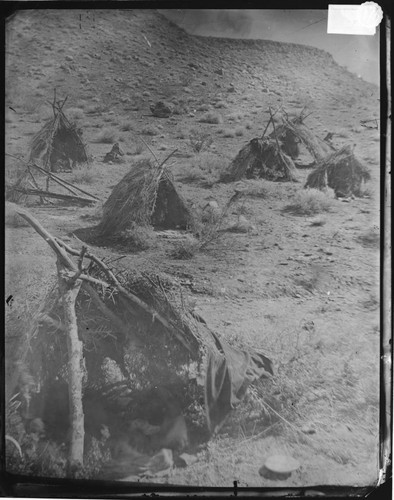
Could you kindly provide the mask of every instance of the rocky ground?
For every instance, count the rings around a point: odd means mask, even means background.
[[[192,207],[200,210],[212,199],[222,208],[237,188],[247,194],[232,207],[223,229],[243,218],[250,224],[246,233],[223,231],[218,239],[186,261],[172,258],[177,242],[159,233],[145,251],[131,252],[126,248],[94,247],[98,256],[123,255],[122,266],[165,272],[175,280],[191,305],[214,330],[234,344],[261,348],[275,363],[276,408],[282,418],[272,415],[273,427],[246,429],[241,408],[222,432],[208,443],[195,464],[177,469],[156,481],[192,485],[231,486],[236,479],[239,486],[368,485],[378,478],[379,346],[379,181],[379,131],[361,126],[360,121],[379,117],[379,89],[338,66],[329,54],[311,47],[264,41],[218,39],[191,37],[154,11],[23,11],[10,21],[7,33],[6,72],[6,152],[27,160],[29,142],[52,111],[46,101],[52,101],[54,87],[59,97],[69,97],[64,112],[81,127],[92,159],[89,165],[61,175],[101,199],[95,206],[82,208],[57,204],[41,206],[31,198],[28,209],[49,231],[78,247],[73,232],[98,224],[102,206],[114,186],[139,158],[150,155],[147,145],[162,160],[175,148],[179,152],[168,162],[180,191]],[[248,180],[227,184],[217,183],[218,173],[249,140],[263,133],[271,108],[282,106],[290,114],[298,113],[306,106],[311,114],[305,122],[320,138],[333,131],[334,145],[355,144],[355,155],[370,169],[372,178],[363,197],[349,200],[329,199],[328,211],[302,216],[289,209],[302,189],[309,170],[299,170],[300,183],[276,183],[264,180]],[[18,308],[20,324],[27,324],[56,274],[55,257],[45,242],[29,227],[6,226],[6,296],[14,296],[12,308]],[[281,481],[261,477],[258,471],[267,456],[275,452],[287,452],[299,460],[302,467],[289,478]],[[159,100],[170,101],[176,112],[168,118],[154,118],[149,105]],[[107,165],[101,161],[116,140],[125,153],[125,163]],[[24,163],[6,156],[6,182],[13,182]],[[203,153],[193,150],[193,134],[207,134],[213,142]],[[200,121],[210,112],[218,123],[211,124]],[[263,398],[260,412],[271,412]]]

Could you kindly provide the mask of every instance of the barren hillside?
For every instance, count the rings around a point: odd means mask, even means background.
[[[9,22],[6,35],[6,152],[28,161],[30,140],[50,115],[54,87],[59,98],[68,97],[64,112],[82,128],[91,163],[60,175],[100,198],[94,207],[66,206],[60,203],[39,206],[39,198],[28,198],[29,211],[50,231],[79,249],[81,244],[74,235],[88,242],[100,257],[122,257],[122,267],[164,273],[211,328],[233,345],[257,347],[274,361],[276,376],[266,387],[266,397],[252,391],[219,434],[197,453],[197,462],[185,468],[176,467],[156,481],[196,485],[231,486],[236,479],[239,486],[285,486],[323,484],[371,485],[377,479],[379,386],[379,130],[362,126],[361,121],[379,118],[379,90],[338,65],[328,53],[311,47],[260,40],[241,40],[192,37],[154,10],[62,11],[25,11],[17,13]],[[263,134],[271,109],[281,107],[292,117],[307,108],[306,124],[320,139],[333,132],[333,146],[354,145],[355,156],[370,169],[372,178],[361,197],[344,199],[327,198],[312,212],[290,209],[300,203],[309,169],[299,169],[299,183],[279,183],[258,178],[226,184],[218,183],[220,173],[248,141]],[[190,206],[198,212],[213,200],[221,210],[237,189],[245,194],[230,210],[219,236],[203,249],[181,260],[180,243],[174,236],[149,232],[144,250],[109,244],[96,245],[88,233],[101,219],[101,207],[114,187],[140,158],[155,155],[162,160],[177,149],[170,163],[177,187]],[[27,326],[31,317],[56,275],[55,257],[47,245],[30,227],[6,226],[6,296],[14,296],[7,314],[9,337]],[[286,480],[265,479],[258,472],[266,456],[275,452],[288,453],[299,459],[302,467]],[[13,183],[25,165],[13,157],[6,156],[6,183]],[[103,157],[117,140],[125,154],[123,163],[103,164]],[[169,118],[155,118],[149,108],[157,101],[167,101],[174,110]],[[205,151],[197,151],[194,137],[209,137]],[[231,231],[240,220],[245,221],[246,230]]]

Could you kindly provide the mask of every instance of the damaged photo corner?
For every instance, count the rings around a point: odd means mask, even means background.
[[[19,8],[14,4],[5,15],[5,241],[4,444],[1,483],[6,496],[50,493],[56,497],[84,491],[85,497],[127,493],[252,495],[291,494],[358,496],[371,495],[391,479],[391,297],[389,147],[391,132],[387,109],[389,63],[388,10],[371,1],[358,5],[329,5],[324,9],[134,9],[127,3],[111,8]]]

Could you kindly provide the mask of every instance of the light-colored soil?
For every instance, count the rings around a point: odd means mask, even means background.
[[[155,124],[159,133],[154,137],[141,135],[162,160],[176,147],[183,156],[174,158],[171,167],[181,193],[192,206],[201,207],[214,198],[221,208],[236,189],[256,189],[260,196],[247,196],[235,204],[225,224],[230,225],[242,213],[256,228],[245,235],[225,231],[219,239],[189,260],[173,260],[169,255],[175,243],[160,236],[150,249],[136,253],[95,246],[97,256],[126,255],[121,261],[122,266],[168,273],[178,283],[184,295],[213,330],[234,343],[261,349],[275,362],[277,395],[269,388],[269,402],[276,398],[276,410],[288,423],[271,415],[277,424],[260,435],[244,426],[240,407],[220,435],[214,438],[200,455],[197,463],[156,481],[196,485],[231,486],[236,479],[239,486],[348,485],[372,485],[378,478],[379,346],[379,216],[379,131],[360,126],[360,121],[379,116],[378,89],[338,66],[328,54],[313,48],[280,43],[192,38],[153,11],[84,13],[80,30],[78,11],[24,11],[11,21],[7,35],[6,107],[10,106],[6,119],[6,152],[27,159],[29,141],[51,111],[45,100],[52,101],[55,86],[60,97],[68,96],[68,106],[82,110],[78,119],[93,160],[89,169],[92,178],[79,186],[101,198],[98,206],[80,208],[32,203],[28,210],[50,231],[78,248],[81,244],[72,235],[77,229],[92,227],[100,220],[100,208],[117,182],[131,169],[142,128]],[[285,209],[302,188],[308,171],[299,171],[300,184],[248,181],[203,187],[202,179],[191,182],[182,181],[198,159],[187,139],[192,128],[209,133],[214,140],[205,161],[229,161],[247,141],[262,134],[266,125],[269,105],[275,108],[281,103],[288,112],[298,112],[306,105],[312,113],[306,123],[322,138],[329,131],[336,132],[335,145],[354,144],[357,157],[372,170],[368,196],[344,202],[333,198],[331,211],[309,216],[295,215]],[[14,295],[13,308],[34,313],[56,273],[55,256],[46,243],[29,227],[6,227],[6,296]],[[299,460],[303,466],[286,481],[263,479],[258,472],[266,457],[273,452],[287,452]],[[93,142],[103,128],[114,129],[127,158],[124,164],[106,166],[101,160],[111,145]],[[180,105],[182,98],[188,110],[165,120],[150,116],[149,103],[160,98]],[[224,124],[212,125],[198,122],[205,112],[204,104],[223,116]],[[13,158],[6,157],[6,175],[11,181],[23,166]],[[243,136],[225,138],[219,129],[243,127]],[[133,131],[121,131],[121,124],[127,120]],[[301,429],[310,426],[316,431],[312,434],[301,433]],[[62,174],[67,180],[75,180],[75,173]],[[232,82],[236,92],[226,91]],[[225,107],[213,107],[220,99]]]

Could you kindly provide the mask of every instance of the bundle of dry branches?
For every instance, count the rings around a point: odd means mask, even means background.
[[[370,175],[369,170],[356,159],[351,146],[345,146],[339,150],[333,153],[320,162],[317,167],[308,177],[305,187],[320,189],[328,187],[332,188],[337,196],[345,197],[352,194],[359,195],[361,191],[362,184],[370,179]]]

